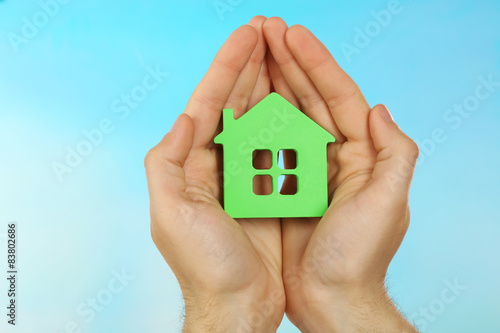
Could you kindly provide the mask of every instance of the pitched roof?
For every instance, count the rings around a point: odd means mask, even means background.
[[[244,114],[239,118],[235,120],[232,109],[223,109],[223,131],[214,138],[214,143],[223,143],[230,133],[232,137],[246,131],[243,129],[249,129],[249,126],[254,126],[260,129],[268,127],[272,130],[275,123],[279,120],[282,127],[285,124],[286,128],[284,132],[295,137],[300,132],[313,132],[315,138],[324,140],[326,143],[335,142],[335,138],[327,131],[308,117],[302,112],[280,95],[276,93],[271,93],[251,109]]]

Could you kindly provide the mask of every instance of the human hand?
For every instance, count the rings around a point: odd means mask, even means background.
[[[147,155],[145,163],[151,206],[151,231],[154,242],[173,271],[181,287],[185,303],[185,332],[223,332],[241,330],[256,332],[268,332],[276,330],[284,314],[284,291],[282,279],[281,252],[281,227],[279,219],[233,219],[221,208],[222,191],[220,177],[221,148],[213,143],[223,108],[234,109],[237,118],[270,93],[270,82],[265,59],[266,44],[262,34],[262,26],[266,17],[259,16],[252,19],[248,26],[242,26],[233,33],[219,51],[207,73],[192,95],[183,114],[179,116],[169,133]],[[262,308],[270,309],[262,316]],[[267,163],[270,161],[260,160],[256,163]]]
[[[395,123],[385,106],[378,105],[371,109],[356,84],[338,65],[328,51],[310,31],[300,26],[287,27],[285,22],[278,18],[269,18],[264,25],[264,34],[272,54],[268,58],[268,67],[275,90],[337,138],[336,143],[328,146],[328,184],[331,204],[322,218],[294,218],[282,220],[283,267],[286,296],[286,312],[290,320],[304,332],[379,332],[416,332],[397,310],[386,292],[384,281],[388,266],[401,243],[408,227],[410,217],[408,205],[409,189],[419,148]],[[285,182],[283,191],[294,191]]]

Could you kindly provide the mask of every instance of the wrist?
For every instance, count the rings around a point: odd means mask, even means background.
[[[303,333],[326,332],[392,332],[417,333],[415,329],[403,316],[397,309],[388,295],[384,286],[364,287],[346,287],[322,289],[316,288],[302,293],[303,311],[299,314],[289,314],[292,320]]]
[[[274,291],[270,292],[258,291],[246,291],[246,292],[235,294],[228,294],[220,293],[209,295],[197,295],[189,294],[184,296],[185,304],[185,310],[184,333],[211,332],[239,332],[243,333],[250,332],[275,332],[281,322],[284,312],[284,295],[282,291]]]

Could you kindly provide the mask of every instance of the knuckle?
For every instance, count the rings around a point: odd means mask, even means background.
[[[409,137],[405,135],[401,141],[400,148],[403,155],[406,156],[413,164],[418,159],[419,153],[419,148],[417,144]]]
[[[408,137],[407,141],[408,141],[407,145],[408,145],[407,149],[410,157],[411,159],[416,161],[418,159],[420,152],[420,150],[417,144],[412,139]]]

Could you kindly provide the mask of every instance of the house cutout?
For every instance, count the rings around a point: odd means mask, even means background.
[[[277,93],[272,93],[235,121],[232,109],[223,109],[223,130],[213,141],[223,146],[224,190],[224,209],[232,218],[297,217],[321,217],[328,207],[327,158],[327,144],[335,142],[334,137]],[[279,181],[283,176],[296,183],[296,194],[282,194],[279,190]],[[278,155],[279,151],[287,151],[288,156],[295,155],[295,163],[284,168],[278,164]],[[267,165],[256,165],[253,158],[257,154],[268,156]],[[259,182],[268,182],[264,191],[257,194],[254,190],[254,183]]]

